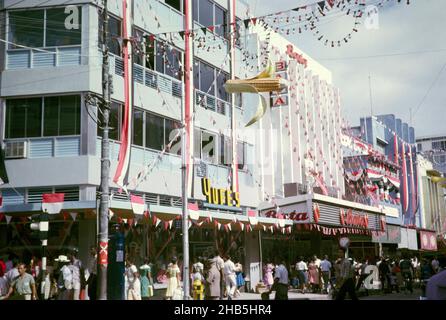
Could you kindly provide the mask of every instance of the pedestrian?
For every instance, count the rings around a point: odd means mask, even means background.
[[[391,290],[395,289],[398,294],[399,292],[400,287],[402,284],[402,279],[401,270],[398,261],[394,261],[391,272],[392,274],[392,286]]]
[[[54,260],[58,263],[58,268],[59,268],[57,285],[58,287],[58,293],[57,300],[73,300],[73,275],[71,270],[67,265],[71,262],[66,255],[58,255],[60,256]]]
[[[244,278],[243,267],[241,263],[239,262],[235,264],[236,276],[236,280],[237,288],[235,292],[235,296],[237,297],[240,296],[240,289],[245,286],[245,282]]]
[[[151,273],[152,268],[148,258],[144,258],[144,264],[139,268],[140,270],[141,280],[140,278],[141,286],[141,296],[142,300],[147,300],[154,295],[153,290],[153,284],[152,271]]]
[[[324,288],[323,286],[324,293],[328,293],[330,280],[331,276],[331,271],[332,265],[330,261],[329,260],[328,255],[324,255],[324,259],[321,261],[320,266]]]
[[[226,291],[228,298],[228,300],[232,300],[236,289],[237,287],[235,270],[236,270],[234,262],[233,262],[228,254],[224,258],[224,274],[226,287]]]
[[[308,269],[309,281],[311,288],[312,293],[318,292],[320,289],[320,278],[319,269],[314,258],[315,257],[313,257],[308,265]]]
[[[225,295],[225,288],[224,271],[224,261],[220,254],[218,250],[216,250],[214,256],[214,260],[215,258],[216,265],[220,273],[220,300],[222,300]]]
[[[8,267],[5,269],[9,271],[7,271],[5,275],[4,276],[6,279],[8,283],[8,289],[12,284],[12,283],[19,275],[20,274],[18,268],[18,261],[14,259],[12,262],[13,267],[8,270],[8,269]]]
[[[274,284],[272,288],[270,289],[269,293],[273,292],[271,291],[276,291],[275,298],[275,300],[288,300],[288,289],[289,285],[288,270],[286,269],[285,262],[283,258],[277,258],[276,262],[277,266],[275,269],[274,280]]]
[[[168,284],[166,292],[166,299],[171,300],[174,295],[176,290],[180,287],[180,270],[177,264],[177,259],[174,255],[174,257],[172,257],[171,262],[168,266],[167,269],[167,277],[168,279],[167,284]]]
[[[382,257],[381,260],[381,261],[378,267],[379,272],[379,276],[381,284],[381,288],[383,292],[384,293],[388,292],[390,288],[390,284],[388,280],[388,277],[390,273],[390,268],[388,264],[388,262],[386,258]],[[385,284],[388,283],[387,291]]]
[[[308,269],[308,267],[306,263],[304,262],[304,258],[302,255],[300,258],[299,256],[299,260],[296,264],[296,267],[297,273],[299,280],[299,284],[301,292],[304,294],[306,289],[307,278],[306,273]]]
[[[193,266],[192,282],[193,288],[193,299],[196,300],[204,300],[204,285],[205,279],[203,273],[204,269],[204,265],[200,262],[196,262]]]
[[[414,269],[411,260],[406,257],[408,256],[404,256],[399,265],[400,265],[402,275],[406,285],[405,284],[405,289],[409,290],[412,294],[413,293],[412,282],[414,271]]]
[[[69,257],[70,257],[70,263],[68,266],[72,273],[73,281],[73,300],[80,300],[81,298],[81,290],[85,290],[86,281],[85,280],[84,270],[82,262],[78,258],[78,253],[77,249],[73,249],[75,250],[72,250]]]
[[[272,289],[271,288],[274,282],[273,274],[274,266],[270,261],[271,260],[267,259],[268,262],[265,264],[264,269],[264,274],[263,281],[264,283],[268,289]]]
[[[426,286],[430,278],[434,275],[434,271],[431,264],[425,259],[421,259],[420,274],[420,278],[422,293],[422,297],[425,297],[426,291]]]
[[[90,248],[88,263],[87,268],[89,274],[87,282],[88,294],[89,299],[92,300],[96,300],[97,298],[97,250],[96,246],[92,245]]]
[[[127,300],[142,300],[141,295],[141,287],[140,276],[137,268],[134,264],[131,258],[127,257],[126,260],[126,274],[128,282]]]
[[[437,258],[437,256],[435,256],[432,260],[431,264],[432,268],[432,270],[433,270],[435,274],[439,272],[439,268],[440,266],[439,262]]]
[[[368,265],[369,265],[368,260],[369,259],[364,259],[360,267],[359,272],[359,277],[356,286],[356,291],[359,291],[364,281],[367,277],[369,274],[365,272]],[[366,288],[366,295],[368,295],[368,291]]]
[[[35,281],[32,275],[26,272],[26,265],[23,263],[18,263],[17,268],[20,275],[14,279],[5,298],[7,299],[14,294],[13,299],[22,300],[37,300],[37,292],[36,288]]]
[[[216,300],[220,299],[221,295],[221,284],[220,286],[221,279],[221,275],[220,271],[217,266],[217,260],[214,258],[208,260],[208,264],[206,274],[205,297],[206,300]]]
[[[344,300],[347,292],[352,300],[358,300],[355,290],[354,273],[354,269],[352,264],[350,260],[345,257],[345,253],[344,249],[340,249],[340,269],[339,280],[337,280],[337,285],[341,286],[337,295],[336,300]]]
[[[427,284],[426,292],[426,296],[428,300],[446,300],[446,271],[442,271],[431,277]]]

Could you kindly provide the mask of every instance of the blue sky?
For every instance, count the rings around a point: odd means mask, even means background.
[[[388,4],[379,10],[379,30],[367,30],[363,24],[359,26],[358,31],[348,43],[338,48],[327,47],[308,31],[299,35],[289,36],[290,40],[296,43],[299,47],[332,71],[334,85],[340,88],[344,117],[353,125],[359,124],[359,116],[370,115],[369,74],[371,79],[373,114],[392,113],[410,124],[410,107],[414,113],[412,121],[417,136],[440,134],[446,134],[446,89],[446,46],[445,36],[446,24],[444,17],[446,10],[446,0],[411,0],[411,5],[406,5],[406,0],[399,4]],[[278,1],[264,0],[249,0],[252,15],[257,16],[268,13],[294,8],[301,5],[315,2],[307,0],[282,0]],[[342,38],[351,30],[353,25],[351,16],[341,16],[327,21],[320,26],[320,32],[330,39]],[[378,0],[367,0],[368,5]]]

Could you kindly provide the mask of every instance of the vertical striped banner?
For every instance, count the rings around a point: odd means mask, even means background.
[[[413,222],[415,225],[416,207],[416,196],[415,183],[414,170],[412,156],[412,146],[409,146],[409,163],[410,167],[411,185],[411,200],[413,215]]]
[[[403,182],[402,180],[403,194],[403,213],[406,213],[408,209],[408,189],[407,182],[408,184],[407,177],[407,168],[405,146],[405,142],[402,142],[402,174]]]
[[[119,186],[125,188],[128,184],[130,161],[132,122],[133,98],[133,79],[132,46],[130,40],[130,34],[132,26],[131,12],[132,4],[132,0],[122,0],[123,13],[122,36],[122,49],[124,68],[124,115],[121,133],[121,142],[118,160],[118,164],[113,181]]]

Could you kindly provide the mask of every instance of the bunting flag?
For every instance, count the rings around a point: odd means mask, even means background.
[[[111,220],[114,215],[114,213],[110,208],[109,210],[109,220]]]
[[[73,221],[75,221],[77,216],[77,212],[70,212],[70,216],[72,217]]]
[[[124,67],[124,112],[121,135],[118,163],[113,181],[126,191],[126,188],[129,183],[130,158],[131,144],[133,104],[133,75],[132,46],[130,41],[131,23],[131,4],[132,0],[122,0],[123,13],[122,34],[123,39],[122,41],[123,47],[122,47]]]
[[[131,195],[131,204],[133,212],[136,215],[143,215],[146,210],[146,205],[142,197],[135,195]]]
[[[155,218],[155,227],[159,227],[157,226],[161,223],[161,219],[158,219],[156,216]]]
[[[51,194],[43,194],[42,197],[42,211],[47,213],[50,214],[59,214],[61,211],[63,207],[64,201],[64,193],[53,193]]]
[[[399,164],[398,149],[398,139],[396,133],[394,133],[394,162],[397,164]]]
[[[248,210],[248,218],[251,225],[256,225],[258,224],[257,213],[256,211],[252,210]]]
[[[403,212],[406,213],[408,209],[408,190],[407,171],[405,143],[403,141],[402,146],[402,176],[403,182],[402,180],[403,188]]]
[[[6,221],[8,225],[9,225],[12,218],[12,216],[6,215],[5,214]]]
[[[167,223],[169,223],[169,229],[171,229],[173,224],[173,220],[171,220]]]
[[[244,227],[245,227],[244,223],[240,222],[241,231],[244,231]]]
[[[188,203],[188,207],[189,217],[193,220],[198,220],[199,218],[199,211],[198,204],[196,203]]]

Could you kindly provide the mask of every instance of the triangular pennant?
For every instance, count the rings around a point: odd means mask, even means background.
[[[169,223],[169,228],[171,229],[173,224],[173,220],[170,220]]]
[[[208,28],[205,27],[201,28],[201,32],[202,30],[206,36],[207,33],[207,29]]]
[[[221,225],[218,221],[217,223],[217,230],[220,230],[221,226]]]
[[[258,18],[252,18],[251,21],[253,24],[254,25],[256,25],[257,19]]]
[[[208,26],[208,29],[212,32],[214,32],[215,28],[215,26]]]
[[[190,229],[192,225],[192,223],[189,219],[188,224],[188,229]]]
[[[154,217],[155,221],[155,227],[159,227],[157,226],[161,223],[161,219],[159,219],[156,217]]]
[[[272,226],[270,226],[270,230],[272,234],[273,233],[274,227]]]
[[[179,34],[180,35],[182,39],[184,39],[185,31],[180,31]]]
[[[263,224],[263,229],[265,233],[267,228],[265,225],[264,226]]]
[[[244,225],[245,227],[244,223],[240,222],[240,225],[241,231],[244,231]]]
[[[248,28],[250,20],[251,19],[245,19],[243,22],[245,26],[245,28]]]
[[[70,212],[70,214],[73,220],[75,221],[77,216],[77,212]]]
[[[9,224],[12,218],[12,216],[6,215],[5,214],[6,221],[9,226]]]
[[[228,224],[227,225],[227,226],[230,232],[231,231],[232,231],[231,223],[230,223]]]
[[[168,230],[169,224],[168,222],[164,222],[164,230]]]

